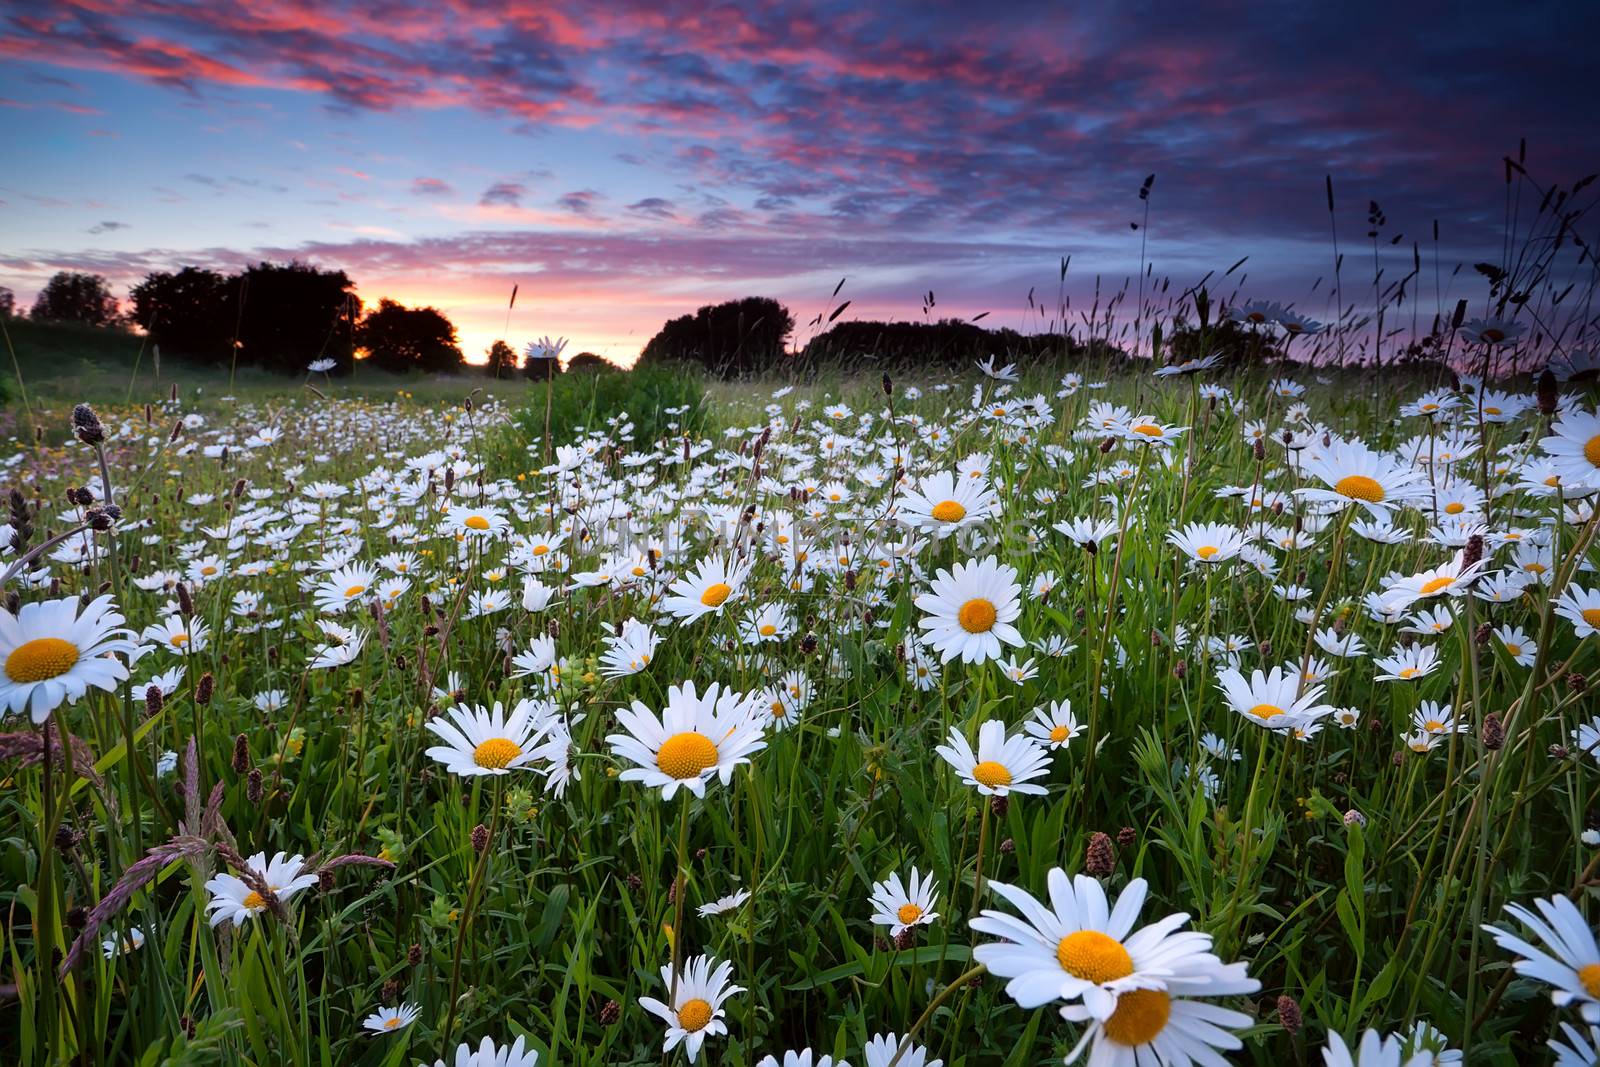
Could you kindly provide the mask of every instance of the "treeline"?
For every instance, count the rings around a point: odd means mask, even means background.
[[[795,352],[788,343],[795,321],[785,306],[770,298],[753,297],[700,308],[693,314],[669,320],[642,350],[640,366],[679,362],[694,364],[713,376],[732,379],[775,371],[785,375],[933,367],[961,368],[992,355],[1029,361],[1089,355],[1085,344],[1063,334],[1024,334],[1007,328],[990,329],[973,322],[951,319],[928,322],[886,322],[854,320],[834,323]],[[1121,355],[1119,351],[1097,344],[1095,354]]]
[[[192,266],[150,273],[130,289],[126,305],[117,300],[103,275],[59,271],[42,289],[27,316],[33,320],[114,329],[141,328],[166,358],[195,364],[258,368],[284,374],[304,374],[313,364],[333,375],[348,373],[358,358],[364,365],[391,372],[454,373],[469,370],[452,321],[433,306],[408,307],[387,298],[365,307],[347,273],[296,262],[277,264],[262,262],[231,275]],[[482,369],[495,378],[522,374],[539,378],[561,371],[557,360],[523,360],[504,340],[495,342]],[[0,289],[0,317],[17,315],[13,293]],[[570,361],[576,367],[604,361],[585,352]]]

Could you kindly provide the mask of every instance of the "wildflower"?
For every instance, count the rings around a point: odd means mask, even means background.
[[[101,596],[79,609],[80,601],[75,597],[24,604],[18,612],[0,611],[0,663],[4,663],[0,689],[0,705],[11,714],[29,713],[34,723],[43,723],[60,704],[78,702],[91,687],[111,692],[130,675],[127,665],[117,656],[130,656],[134,649],[110,596]]]
[[[874,884],[871,896],[871,904],[875,910],[872,916],[872,923],[890,927],[890,938],[898,938],[908,929],[931,923],[939,917],[933,909],[938,890],[937,884],[931,874],[925,877],[913,866],[909,879],[903,883],[898,873],[891,873],[887,879]]]
[[[204,887],[211,896],[206,906],[213,928],[225,921],[236,925],[259,916],[269,906],[263,895],[234,874],[221,873],[208,880]],[[318,883],[315,873],[303,873],[305,857],[277,852],[269,862],[264,852],[258,852],[244,861],[250,871],[263,882],[280,903],[286,903],[292,896]]]
[[[1020,647],[1024,639],[1013,624],[1021,612],[1016,570],[991,556],[968,564],[957,563],[951,572],[940,568],[928,591],[916,597],[914,605],[925,613],[918,626],[927,632],[926,641],[947,662],[959,656],[965,662],[980,662],[999,657],[1002,643]]]
[[[479,705],[460,704],[450,709],[446,716],[428,721],[425,727],[446,743],[427,748],[425,754],[444,765],[451,773],[468,777],[482,775],[498,776],[526,766],[535,758],[534,748],[551,727],[549,707],[525,698],[517,702],[508,717],[498,700],[490,711]]]
[[[639,700],[616,714],[618,725],[627,732],[607,735],[613,754],[636,765],[620,772],[623,781],[641,781],[647,788],[661,788],[662,799],[668,800],[682,787],[703,798],[706,784],[714,774],[728,785],[735,768],[766,746],[754,701],[744,694],[725,689],[715,682],[700,696],[692,680],[669,688],[667,705],[659,718]]]
[[[718,961],[708,954],[688,959],[677,982],[671,1006],[652,997],[640,997],[640,1005],[667,1023],[663,1052],[668,1052],[683,1043],[690,1063],[695,1063],[706,1038],[728,1033],[721,1008],[726,1000],[743,991],[743,987],[729,984],[733,964]],[[662,982],[670,990],[674,989],[672,969],[669,964],[661,969]]]
[[[410,1026],[420,1014],[420,1006],[405,1004],[397,1008],[380,1008],[363,1020],[363,1028],[377,1034],[390,1033]]]
[[[999,720],[989,720],[980,725],[978,746],[975,753],[958,727],[951,726],[947,744],[935,747],[935,752],[954,768],[963,780],[984,796],[1008,796],[1011,792],[1042,795],[1047,792],[1043,786],[1027,783],[1048,773],[1048,758],[1045,750],[1025,736],[1007,738],[1005,724]]]

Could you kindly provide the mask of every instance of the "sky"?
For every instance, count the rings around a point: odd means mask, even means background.
[[[629,363],[664,320],[718,300],[772,295],[792,308],[800,344],[842,278],[848,318],[918,319],[932,290],[938,314],[1037,329],[1027,294],[1053,310],[1065,255],[1074,310],[1139,273],[1141,238],[1154,273],[1185,287],[1248,256],[1234,279],[1252,296],[1304,301],[1333,264],[1324,177],[1332,175],[1347,253],[1365,237],[1368,201],[1380,202],[1402,256],[1439,221],[1443,256],[1468,261],[1497,253],[1504,218],[1504,157],[1527,138],[1529,167],[1547,181],[1571,182],[1600,163],[1600,128],[1590,111],[1600,4],[1120,3],[624,3],[260,0],[240,5],[170,0],[0,0],[0,280],[25,306],[56,269],[104,273],[120,295],[148,271],[295,259],[348,270],[369,306],[382,297],[440,308],[456,323],[467,358],[477,361],[494,338],[570,337],[570,348]],[[1149,225],[1140,233],[1139,184],[1153,172]]]

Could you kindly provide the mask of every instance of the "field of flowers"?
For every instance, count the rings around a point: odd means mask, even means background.
[[[1600,956],[1591,925],[1600,854],[1597,814],[1600,424],[1592,382],[1224,371],[1205,358],[1160,370],[983,366],[963,379],[749,388],[686,433],[668,410],[653,441],[621,417],[557,441],[536,433],[545,394],[438,404],[297,398],[76,411],[9,455],[0,734],[0,1063],[495,1066],[699,1063],[796,1067],[990,1065],[1446,1064],[1594,1063],[1600,1023]]]

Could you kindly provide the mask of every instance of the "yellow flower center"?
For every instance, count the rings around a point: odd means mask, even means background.
[[[760,636],[772,636],[776,634],[777,630],[775,625],[768,623],[760,626],[759,629]]]
[[[923,915],[923,909],[915,903],[908,902],[897,909],[897,917],[900,923],[908,926],[913,924]]]
[[[1455,576],[1442,576],[1426,582],[1419,590],[1422,595],[1431,595],[1439,592],[1451,586],[1455,580]]]
[[[1266,721],[1285,714],[1284,710],[1279,706],[1262,703],[1254,706],[1249,710],[1248,714],[1261,720]]]
[[[1057,725],[1050,731],[1049,738],[1051,742],[1059,744],[1069,739],[1070,732],[1067,726],[1063,725]]]
[[[1203,545],[1196,549],[1196,554],[1200,559],[1209,560],[1218,554],[1220,550],[1217,546],[1209,545]]]
[[[24,684],[44,681],[67,673],[79,661],[80,653],[75,643],[59,638],[47,637],[32,640],[21,644],[8,655],[5,662],[5,673],[12,682]]]
[[[700,998],[695,998],[686,1002],[678,1011],[678,1022],[683,1029],[690,1032],[697,1032],[701,1030],[712,1020],[713,1010],[709,1002]]]
[[[1076,978],[1097,984],[1123,978],[1133,973],[1134,968],[1130,955],[1120,942],[1099,931],[1080,930],[1063,937],[1058,944],[1057,959],[1063,969]]]
[[[1544,480],[1544,484],[1548,487],[1555,488],[1561,485],[1559,475],[1551,475]]]
[[[540,544],[531,549],[531,554],[535,556],[541,556],[546,554],[551,550],[547,544]]]
[[[671,778],[682,780],[698,777],[706,768],[716,765],[718,754],[715,744],[701,733],[689,731],[673,735],[662,743],[657,753],[657,768]]]
[[[1590,464],[1596,467],[1600,467],[1600,435],[1596,435],[1586,442],[1583,449],[1583,455]]]
[[[1163,431],[1161,427],[1157,425],[1147,423],[1138,425],[1132,427],[1133,432],[1146,436],[1157,437],[1162,435]]]
[[[937,504],[932,508],[930,513],[933,518],[941,522],[952,523],[961,521],[967,514],[966,508],[960,503],[954,500],[946,500]]]
[[[1147,1045],[1165,1029],[1171,1010],[1171,996],[1164,991],[1155,989],[1139,989],[1123,993],[1117,999],[1115,1010],[1103,1025],[1103,1033],[1112,1041],[1123,1046],[1134,1047]]]
[[[205,565],[200,569],[200,573],[204,576],[214,576],[217,572],[217,568],[212,565]]]
[[[345,590],[344,595],[347,599],[359,596],[366,591],[366,585],[357,584],[349,587]]]
[[[785,708],[781,701],[773,701],[770,705],[770,711],[774,718],[781,718],[785,716]]]
[[[171,637],[171,644],[175,646],[181,647],[189,643],[191,639],[187,632],[179,632]]]
[[[1444,728],[1444,724],[1435,718],[1424,721],[1423,728],[1426,732],[1433,733],[1441,732]]]
[[[1334,487],[1335,492],[1343,496],[1372,503],[1382,502],[1386,495],[1383,488],[1375,479],[1362,475],[1349,475],[1339,480]]]
[[[515,759],[522,754],[522,749],[513,741],[503,738],[492,738],[481,743],[474,749],[473,760],[477,766],[489,769],[504,769]]]
[[[464,525],[470,529],[482,531],[489,529],[490,525],[489,521],[485,517],[478,515],[471,515],[464,521]]]
[[[1008,769],[1000,763],[995,761],[982,761],[975,765],[972,772],[974,779],[985,786],[991,788],[996,788],[1010,785],[1012,781],[1012,776]]]
[[[983,598],[975,598],[965,602],[958,611],[958,621],[963,629],[972,634],[986,633],[992,629],[997,619],[997,612],[992,602]]]
[[[1507,651],[1511,656],[1516,657],[1522,655],[1522,645],[1513,643],[1507,643],[1505,647]],[[1600,615],[1599,611],[1596,615]]]
[[[252,911],[260,911],[266,907],[266,902],[263,896],[259,892],[251,890],[242,900],[242,906],[246,909]]]
[[[1402,668],[1398,673],[1399,677],[1405,679],[1409,679],[1415,676],[1420,672],[1418,668],[1410,667]]]
[[[1460,514],[1466,510],[1465,505],[1459,502],[1453,502],[1445,506],[1444,511],[1448,514],[1455,515]]]
[[[1580,611],[1580,616],[1587,624],[1593,627],[1600,628],[1600,609],[1595,608],[1591,608]],[[8,662],[8,671],[9,669],[9,660]]]
[[[393,1030],[399,1027],[401,1020],[397,1015],[386,1020],[382,1023],[384,1030]]]
[[[1496,406],[1486,406],[1483,410],[1485,414],[1497,416],[1502,414],[1502,409]]]
[[[728,599],[732,592],[731,586],[726,583],[718,582],[711,585],[702,593],[701,600],[703,605],[714,608],[719,607]]]
[[[1591,997],[1600,998],[1600,963],[1587,965],[1579,969],[1577,974],[1585,990]]]

